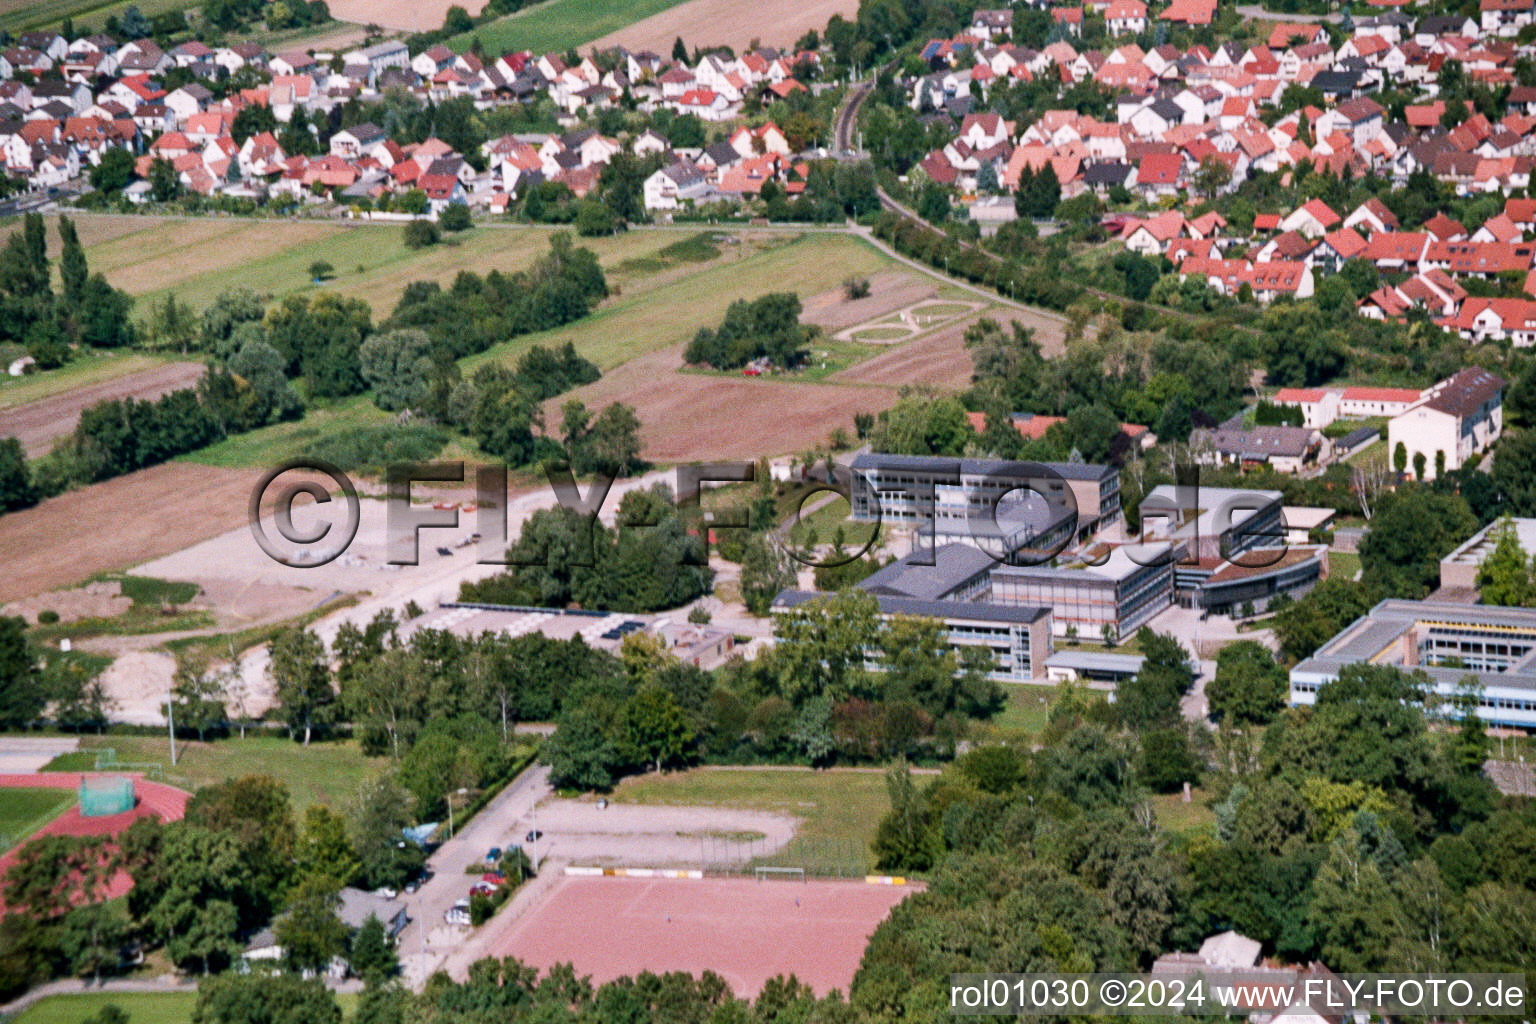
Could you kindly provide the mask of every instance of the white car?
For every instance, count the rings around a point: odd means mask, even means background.
[[[448,924],[458,926],[467,926],[471,924],[470,907],[470,901],[466,898],[457,901],[445,914],[445,919]]]

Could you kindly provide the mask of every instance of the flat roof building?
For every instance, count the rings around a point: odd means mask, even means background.
[[[1536,610],[1396,599],[1381,602],[1290,671],[1290,697],[1292,705],[1315,704],[1319,690],[1337,678],[1344,666],[1357,663],[1384,664],[1424,674],[1440,698],[1455,697],[1466,677],[1473,676],[1483,689],[1477,713],[1490,724],[1530,729],[1536,726]]]
[[[1500,519],[1489,524],[1440,561],[1440,584],[1442,588],[1453,589],[1475,590],[1479,568],[1485,558],[1493,552],[1498,540],[1500,526],[1506,520]],[[1510,522],[1520,547],[1528,554],[1536,551],[1536,519],[1512,518]]]

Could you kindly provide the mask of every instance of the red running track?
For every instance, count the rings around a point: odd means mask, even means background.
[[[755,997],[772,976],[792,974],[822,995],[836,988],[846,993],[874,928],[914,889],[843,881],[759,881],[744,878],[668,879],[566,876],[541,900],[488,941],[488,956],[512,956],[541,970],[566,961],[598,983],[643,971],[700,973],[707,969],[721,976],[738,996]]]
[[[134,776],[136,802],[133,809],[114,815],[87,818],[80,815],[78,803],[30,836],[27,842],[49,835],[89,836],[118,834],[139,818],[154,816],[163,821],[175,821],[183,818],[190,794],[174,787]],[[53,788],[77,790],[86,773],[46,773],[31,774],[0,774],[0,788]],[[104,898],[111,899],[122,895],[130,889],[133,881],[125,872],[119,872],[108,885]],[[26,844],[21,843],[0,857],[1,880]],[[0,914],[4,913],[4,903],[0,900]]]

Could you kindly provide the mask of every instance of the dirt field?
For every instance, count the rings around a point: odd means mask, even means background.
[[[923,278],[901,271],[889,271],[869,276],[870,295],[858,300],[846,300],[842,287],[810,297],[803,304],[802,321],[820,326],[829,333],[884,316],[894,311],[933,297],[937,294],[937,287],[933,279]]]
[[[790,47],[811,28],[821,31],[834,13],[851,20],[858,10],[858,0],[769,0],[748,4],[741,0],[687,0],[681,4],[598,39],[591,45],[599,50],[617,45],[669,54],[674,39],[680,36],[691,45],[705,43],[730,45],[739,52],[755,39],[764,45]]]
[[[871,932],[912,889],[855,882],[757,881],[751,878],[661,879],[610,877],[562,877],[543,901],[515,919],[500,918],[486,927],[506,929],[488,942],[490,956],[513,956],[540,970],[565,961],[598,983],[644,971],[715,971],[738,996],[755,996],[771,977],[793,974],[820,994],[849,987]]]
[[[895,389],[740,378],[676,372],[681,365],[681,344],[636,358],[605,374],[600,381],[548,403],[545,420],[552,424],[560,422],[559,406],[574,396],[594,409],[619,400],[634,407],[640,420],[644,457],[656,463],[673,463],[725,458],[754,458],[802,451],[825,441],[829,432],[836,427],[850,428],[855,411],[879,412],[896,403]]]
[[[732,808],[611,804],[601,811],[591,802],[553,799],[539,809],[539,828],[549,837],[543,855],[560,861],[587,866],[697,867],[706,861],[741,863],[781,850],[793,837],[797,821],[789,815]],[[727,837],[754,835],[752,842],[731,843]]]
[[[931,384],[940,388],[962,389],[970,385],[973,363],[964,343],[964,332],[973,321],[965,321],[936,331],[920,339],[905,343],[874,358],[834,374],[831,380],[892,387],[917,383]]]
[[[196,383],[206,370],[204,364],[184,362],[168,364],[99,383],[76,388],[54,397],[0,410],[0,436],[12,436],[21,440],[29,458],[45,454],[59,438],[72,433],[84,408],[106,400],[126,398],[155,399],[171,391],[188,387]]]
[[[334,19],[361,24],[376,24],[387,29],[419,32],[437,29],[442,27],[448,8],[456,4],[472,15],[478,15],[485,5],[487,0],[367,0],[334,0],[328,6]]]
[[[257,471],[233,470],[172,462],[61,495],[33,508],[0,516],[0,561],[8,570],[0,576],[0,602],[74,583],[93,573],[123,568],[178,550],[243,524],[249,492],[260,475]]]

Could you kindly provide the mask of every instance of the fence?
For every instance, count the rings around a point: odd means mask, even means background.
[[[697,836],[699,866],[708,874],[726,874],[757,875],[759,868],[803,869],[806,878],[848,878],[863,877],[872,869],[873,859],[866,844],[855,840],[797,838],[778,850],[766,838],[711,834]]]

